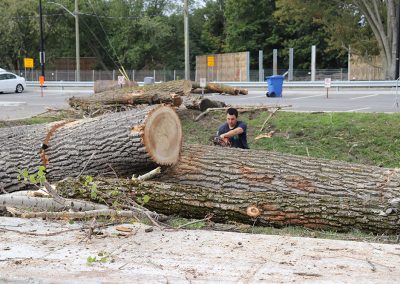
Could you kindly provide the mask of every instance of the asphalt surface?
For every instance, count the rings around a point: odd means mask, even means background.
[[[66,90],[44,89],[42,94],[40,88],[27,88],[24,92],[19,94],[13,93],[0,93],[0,120],[11,120],[27,118],[46,112],[49,108],[53,109],[68,108],[69,106],[67,100],[73,96],[88,96],[94,92],[90,89],[70,89]]]
[[[266,90],[250,90],[249,95],[245,96],[236,96],[208,95],[206,96],[216,100],[223,101],[231,105],[269,105],[292,106],[284,109],[288,111],[305,112],[380,112],[392,113],[400,112],[400,98],[395,89],[339,89],[333,88],[329,90],[328,99],[325,89],[319,89],[312,88],[308,89],[284,89],[282,97],[275,98],[269,98],[265,96]],[[42,94],[40,88],[27,88],[27,90],[21,94],[10,93],[0,94],[0,120],[11,120],[25,118],[34,116],[44,112],[49,108],[57,109],[62,108],[68,108],[67,99],[73,96],[88,96],[94,92],[89,88],[57,90],[58,89],[44,89]]]
[[[396,90],[384,89],[344,89],[340,90],[334,89],[330,89],[328,93],[328,97],[325,89],[288,89],[283,91],[282,97],[270,98],[266,97],[266,91],[250,91],[248,96],[231,96],[211,95],[210,98],[217,100],[223,101],[231,105],[279,105],[284,106],[291,105],[291,107],[284,109],[288,111],[307,112],[383,112],[389,113],[396,112],[400,112],[400,96],[396,94]]]

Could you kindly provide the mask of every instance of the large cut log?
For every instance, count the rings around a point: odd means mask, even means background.
[[[149,195],[151,200],[146,206],[161,213],[176,214],[187,217],[203,218],[210,213],[214,213],[214,219],[220,221],[233,220],[267,226],[278,226],[297,225],[315,229],[346,231],[357,229],[368,232],[396,234],[400,233],[400,171],[393,169],[387,169],[376,167],[262,151],[233,149],[218,147],[194,145],[186,145],[183,149],[180,161],[173,167],[166,170],[158,181],[141,183],[119,180],[98,181],[98,190],[110,193],[102,195],[102,199],[108,199],[109,205],[117,198],[126,202],[131,197],[134,201],[138,196]],[[81,186],[73,182],[65,181],[56,187],[67,197],[76,197],[81,195]],[[114,195],[117,188],[122,195]]]
[[[182,132],[179,118],[171,107],[163,106],[151,106],[131,111],[111,114],[91,119],[87,119],[71,122],[58,122],[52,124],[6,128],[0,129],[0,188],[9,192],[24,189],[28,187],[16,179],[19,171],[26,169],[31,173],[36,173],[40,165],[46,166],[47,172],[46,178],[51,181],[60,180],[69,176],[90,175],[94,176],[112,173],[121,176],[130,176],[134,173],[149,169],[155,165],[171,165],[177,162],[181,148]]]
[[[238,88],[234,88],[227,85],[221,84],[212,83],[208,83],[205,88],[206,92],[211,93],[216,93],[234,95],[238,95],[240,94],[245,95],[249,94],[247,89]],[[192,86],[194,90],[197,89],[201,88],[199,83],[193,82]]]
[[[204,111],[209,108],[221,108],[227,106],[224,102],[212,100],[208,98],[204,98],[203,96],[197,95],[191,95],[184,97],[183,102],[184,106],[188,109],[191,109]]]
[[[156,104],[164,103],[179,106],[182,102],[180,96],[187,95],[190,93],[192,86],[191,81],[179,80],[181,81],[171,81],[163,83],[143,86],[144,87],[133,87],[116,90],[107,91],[90,96],[84,97],[70,97],[69,102],[70,106],[77,109],[87,110],[94,110],[103,106],[118,105]]]

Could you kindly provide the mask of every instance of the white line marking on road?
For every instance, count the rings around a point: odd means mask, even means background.
[[[382,94],[375,94],[371,95],[368,95],[359,97],[351,98],[350,100],[364,99],[365,98],[373,97],[381,95]]]
[[[370,107],[367,107],[363,108],[355,109],[344,111],[347,112],[356,112],[357,111],[370,109]]]
[[[26,102],[0,102],[0,106],[9,107],[14,106],[18,106],[26,104]]]
[[[293,98],[289,98],[292,100],[298,100],[312,98],[317,97],[326,96],[326,94],[318,94],[320,95],[316,95],[303,97]]]
[[[236,99],[239,100],[244,100],[248,99],[247,100],[251,99],[260,98],[266,98],[266,97],[265,95],[261,96],[248,96],[244,95],[246,96],[239,98]]]

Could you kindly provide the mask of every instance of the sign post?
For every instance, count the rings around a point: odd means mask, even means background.
[[[124,86],[126,82],[125,81],[125,77],[123,76],[118,76],[118,86],[119,84],[121,89],[123,86],[123,84]]]
[[[331,88],[331,78],[325,78],[324,84],[326,89],[326,98],[328,99],[329,88]]]
[[[206,78],[200,78],[200,86],[202,89],[202,95],[204,95],[204,90],[206,87],[207,81],[206,83]]]

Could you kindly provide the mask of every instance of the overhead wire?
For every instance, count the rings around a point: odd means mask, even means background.
[[[93,12],[96,16],[97,20],[99,23],[105,35],[108,42],[114,53],[115,58],[116,57],[119,64],[120,65],[119,68],[120,73],[124,76],[126,80],[129,80],[129,77],[126,72],[116,51],[105,30],[103,25],[100,20],[95,10],[91,0],[88,0],[89,3],[93,11]]]

